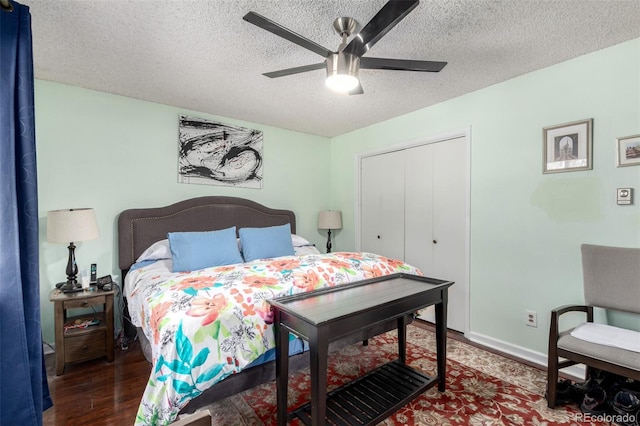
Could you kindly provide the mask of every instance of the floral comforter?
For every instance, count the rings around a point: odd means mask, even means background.
[[[278,297],[399,272],[422,275],[416,268],[399,261],[368,253],[339,252],[325,255],[291,256],[200,270],[184,273],[172,273],[170,260],[161,261],[128,273],[125,291],[133,324],[142,328],[152,347],[153,357],[153,368],[136,417],[136,425],[165,425],[171,423],[186,404],[205,390],[231,374],[239,372],[262,354],[275,346],[272,324],[272,314],[267,300]]]

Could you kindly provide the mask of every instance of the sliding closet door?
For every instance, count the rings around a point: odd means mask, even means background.
[[[465,327],[468,322],[468,280],[466,264],[467,212],[466,204],[467,200],[467,150],[465,138],[459,138],[433,144],[433,236],[432,240],[434,269],[438,276],[456,282],[449,289],[448,318],[448,327],[458,331],[465,331]]]
[[[428,144],[405,150],[405,261],[419,268],[425,275],[435,277],[437,271],[434,265],[433,252],[433,193],[434,187],[432,175],[434,158],[432,144]]]
[[[363,158],[361,162],[361,204],[360,208],[361,216],[361,251],[370,252],[397,259],[404,259],[404,161],[402,151],[397,151]]]
[[[468,296],[469,292],[467,243],[468,235],[468,179],[467,140],[465,136],[431,143],[361,159],[361,204],[360,208],[361,226],[361,247],[363,251],[368,251],[403,260],[421,269],[425,275],[456,282],[449,290],[448,317],[448,327],[465,333],[468,322]],[[434,320],[433,308],[422,311],[421,318],[430,321]]]

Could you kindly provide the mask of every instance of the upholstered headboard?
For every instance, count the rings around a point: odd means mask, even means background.
[[[121,270],[127,271],[144,250],[157,241],[167,238],[167,232],[204,231],[218,230],[234,226],[238,229],[244,227],[263,227],[290,224],[292,233],[296,232],[295,214],[291,211],[272,209],[250,200],[235,197],[215,196],[208,196],[182,201],[165,207],[153,208],[131,209],[123,211],[118,217],[118,232],[119,266]]]

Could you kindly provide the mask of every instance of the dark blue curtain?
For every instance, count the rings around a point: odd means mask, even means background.
[[[44,363],[40,317],[38,219],[34,108],[34,82],[32,52],[31,19],[28,7],[13,2],[13,11],[0,10],[0,425],[42,425],[42,411],[52,405],[47,384]]]

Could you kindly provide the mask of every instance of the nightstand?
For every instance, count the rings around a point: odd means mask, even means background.
[[[113,309],[114,291],[107,291],[97,290],[72,293],[65,293],[55,288],[49,295],[49,300],[54,303],[55,333],[56,375],[62,375],[66,364],[79,362],[106,356],[108,361],[112,362],[114,358],[114,313]],[[71,317],[66,312],[70,309],[81,309],[93,307],[102,308],[96,312],[85,313]],[[98,324],[89,325],[82,327],[83,322],[92,319]]]

